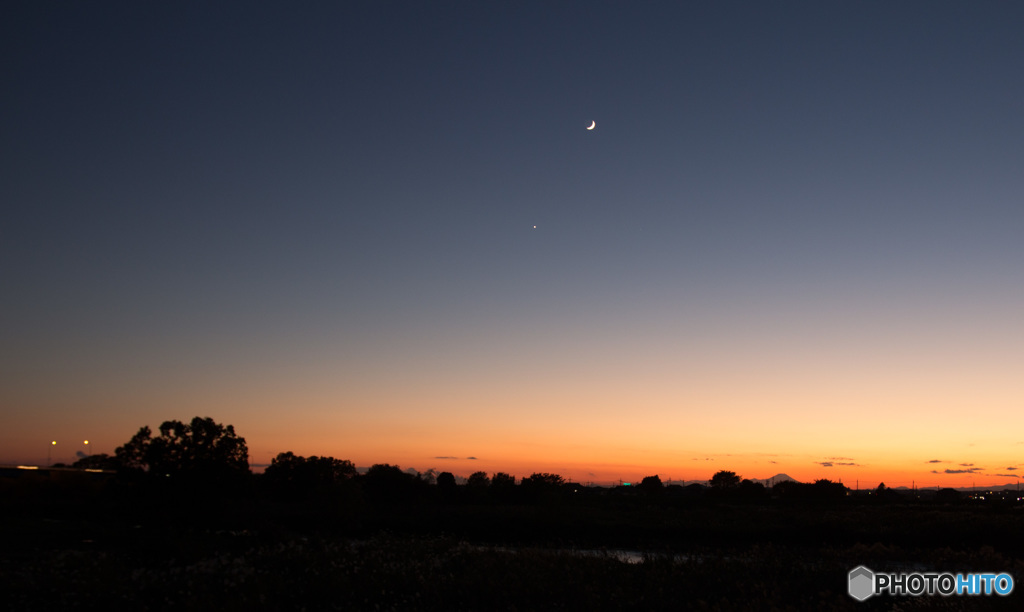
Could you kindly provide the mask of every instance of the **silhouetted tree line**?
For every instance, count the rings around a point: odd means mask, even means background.
[[[291,452],[285,452],[277,455],[266,469],[262,479],[269,494],[282,499],[341,498],[353,488],[353,482],[357,474],[355,466],[350,461],[318,456],[304,457],[295,455]]]
[[[237,434],[232,425],[222,425],[209,418],[194,417],[190,422],[165,421],[156,434],[146,425],[112,455],[102,454],[81,458],[73,467],[116,471],[120,480],[134,484],[204,486],[225,490],[245,486],[283,500],[364,499],[376,503],[399,504],[430,500],[446,503],[545,503],[569,497],[586,497],[605,493],[651,500],[694,499],[753,501],[773,499],[809,502],[837,502],[851,493],[843,484],[824,479],[809,483],[782,481],[767,489],[762,483],[746,479],[731,471],[720,470],[705,485],[665,485],[657,475],[648,476],[635,486],[610,489],[587,487],[550,473],[534,473],[519,480],[506,473],[475,472],[461,485],[451,472],[403,470],[392,464],[375,464],[361,474],[351,461],[319,456],[302,457],[290,452],[279,453],[261,476],[250,472],[246,440]],[[892,503],[904,497],[882,484],[866,498],[873,503]],[[964,496],[948,488],[934,495],[937,503],[958,503]]]
[[[773,488],[773,493],[781,498],[799,500],[834,501],[847,497],[849,491],[843,484],[824,479],[820,479],[812,483],[801,483],[793,481],[784,481],[776,484]]]

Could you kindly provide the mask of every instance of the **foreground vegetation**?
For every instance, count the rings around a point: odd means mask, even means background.
[[[13,610],[96,609],[171,610],[187,609],[384,610],[678,610],[808,610],[1020,609],[1020,590],[1007,597],[874,597],[861,604],[847,595],[847,572],[862,563],[877,571],[1005,572],[1024,580],[1024,512],[1014,503],[976,503],[952,493],[924,500],[884,490],[854,496],[837,483],[787,484],[769,490],[724,471],[707,487],[663,487],[654,476],[635,488],[586,488],[546,473],[523,478],[478,473],[461,485],[450,475],[417,474],[381,464],[360,475],[348,461],[281,453],[264,475],[252,475],[246,467],[244,440],[208,419],[189,424],[166,423],[157,439],[145,427],[120,452],[113,472],[11,470],[0,475],[0,608]]]
[[[860,604],[846,595],[845,573],[861,563],[877,569],[897,569],[924,563],[935,570],[982,571],[999,566],[1019,577],[1024,566],[990,549],[969,552],[947,549],[918,550],[878,545],[805,549],[781,544],[697,548],[684,555],[649,553],[633,564],[609,551],[577,551],[536,547],[504,548],[469,544],[455,538],[382,534],[362,540],[340,539],[323,534],[277,538],[245,532],[181,532],[155,534],[147,530],[138,535],[149,545],[163,548],[90,549],[80,545],[13,562],[6,558],[0,585],[8,609],[29,610],[120,608],[146,610],[195,609],[244,610],[248,609],[519,610],[578,609],[582,610],[741,609],[851,610],[862,609],[931,609],[940,604],[946,609],[1019,609],[1017,598],[876,598]]]
[[[846,594],[846,572],[862,563],[876,570],[999,571],[1024,577],[1022,515],[1014,509],[935,504],[793,503],[775,499],[754,503],[710,497],[674,500],[627,496],[562,496],[510,503],[425,497],[412,504],[376,498],[357,488],[329,488],[306,496],[283,498],[253,481],[248,489],[198,492],[191,487],[67,479],[58,481],[38,477],[3,483],[0,570],[0,607],[15,610],[91,609],[484,610],[636,610],[683,609],[740,610],[1019,609],[1019,593],[1000,598],[876,597],[860,604]]]

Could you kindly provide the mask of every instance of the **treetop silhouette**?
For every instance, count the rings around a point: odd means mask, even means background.
[[[142,427],[126,444],[116,449],[115,455],[123,469],[171,477],[181,477],[197,480],[217,480],[249,473],[248,451],[245,439],[237,435],[232,425],[220,425],[210,417],[202,418],[197,416],[188,424],[176,420],[166,421],[159,427],[160,435],[153,438],[151,429],[147,426]]]

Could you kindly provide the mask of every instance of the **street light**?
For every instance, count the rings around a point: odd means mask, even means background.
[[[49,468],[52,462],[51,456],[52,458],[52,450],[54,446],[58,443],[54,440],[55,441],[52,441],[50,446],[48,449],[48,460],[47,464]]]

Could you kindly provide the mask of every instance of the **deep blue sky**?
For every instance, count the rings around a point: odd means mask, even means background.
[[[786,381],[810,363],[846,370],[870,387],[875,357],[897,354],[896,369],[937,353],[949,357],[925,372],[940,379],[975,354],[989,370],[1020,367],[1024,292],[1024,38],[1024,6],[1005,2],[610,3],[606,2],[343,2],[296,7],[285,3],[19,3],[3,8],[0,217],[0,364],[10,447],[73,414],[92,411],[127,430],[167,418],[183,418],[253,385],[300,415],[308,398],[295,388],[318,387],[320,401],[345,418],[364,414],[376,388],[408,385],[419,395],[473,381],[498,393],[526,386],[540,406],[614,372],[638,387],[657,386],[699,362],[742,387],[760,360],[793,360]],[[464,418],[473,408],[421,414],[424,423]],[[534,383],[539,372],[561,372],[567,382]],[[170,414],[156,397],[172,397],[188,414]],[[1022,385],[1007,380],[998,397],[1014,396]],[[703,398],[700,409],[680,400],[684,415],[710,410]]]

